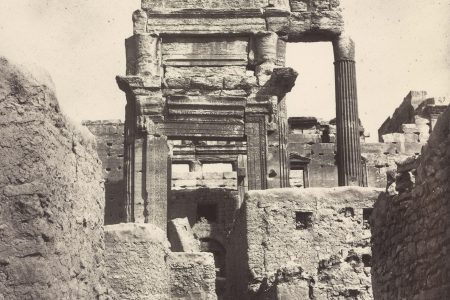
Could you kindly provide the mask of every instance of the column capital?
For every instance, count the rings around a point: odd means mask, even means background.
[[[335,61],[348,60],[354,60],[355,56],[355,49],[354,42],[349,36],[345,35],[339,35],[332,41],[333,45],[334,57]]]

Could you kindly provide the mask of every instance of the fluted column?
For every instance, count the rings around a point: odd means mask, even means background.
[[[360,142],[359,137],[359,123],[357,101],[356,76],[355,72],[354,49],[354,43],[349,37],[341,36],[333,41],[335,73],[336,107],[337,145],[338,181],[339,186],[363,186]]]

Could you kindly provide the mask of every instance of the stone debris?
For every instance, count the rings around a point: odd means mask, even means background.
[[[187,218],[179,218],[170,220],[168,227],[168,238],[171,245],[170,249],[173,252],[200,252],[200,245],[199,241],[195,238],[189,222]]]

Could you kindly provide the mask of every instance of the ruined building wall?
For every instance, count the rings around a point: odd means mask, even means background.
[[[326,122],[319,122],[314,118],[297,117],[290,118],[291,124],[288,141],[288,151],[290,154],[291,170],[290,175],[291,187],[298,185],[302,187],[333,187],[338,186],[338,180],[336,158],[335,127]],[[361,143],[361,153],[364,172],[363,172],[365,184],[370,187],[385,187],[387,178],[385,173],[396,168],[395,161],[403,159],[412,155],[419,154],[423,144],[418,142],[408,142],[404,140],[400,141],[393,141],[382,143]],[[305,162],[305,170],[300,178],[294,178],[299,174],[292,170],[300,156]],[[300,123],[301,120],[303,129],[296,129],[291,123]],[[362,128],[360,134],[362,142],[364,135]],[[307,183],[302,179],[307,175]]]
[[[124,223],[105,226],[105,262],[109,284],[119,299],[133,299],[164,300],[168,299],[189,300],[199,299],[208,300],[216,300],[215,287],[215,269],[213,255],[209,253],[195,252],[179,252],[175,253],[170,251],[165,231],[152,224]]]
[[[427,145],[423,148],[420,158],[416,159],[412,157],[399,164],[394,182],[390,182],[389,193],[379,199],[375,205],[372,220],[373,250],[373,267],[372,271],[374,295],[376,299],[419,299],[428,300],[446,299],[450,293],[450,260],[448,256],[448,250],[450,246],[450,207],[449,202],[450,184],[450,106],[440,117],[431,135]]]
[[[392,116],[387,118],[378,130],[379,142],[394,142],[399,143],[403,142],[412,143],[424,143],[428,140],[430,132],[434,129],[434,126],[438,117],[446,108],[449,103],[445,98],[429,98],[426,91],[410,91],[401,104],[395,111]]]
[[[99,157],[102,162],[102,171],[105,182],[105,214],[104,212],[105,225],[112,224],[116,224],[124,221],[125,215],[124,209],[125,187],[123,170],[124,156],[124,147],[123,124],[120,120],[103,120],[99,121],[86,121],[82,123],[95,135],[97,143],[97,150]]]
[[[263,191],[250,191],[247,195],[230,237],[227,255],[228,273],[238,275],[229,277],[228,296],[232,299],[356,299],[372,299],[370,267],[371,262],[370,231],[368,220],[372,206],[381,191],[373,188],[354,188],[346,187],[329,189],[312,188],[308,189],[275,189]]]
[[[38,76],[36,71],[32,74],[13,65],[4,58],[0,58],[0,221],[0,299],[7,299],[101,299],[106,291],[105,277],[103,261],[103,221],[104,191],[102,185],[101,165],[96,152],[94,138],[88,131],[75,129],[61,113],[51,83],[46,75]]]

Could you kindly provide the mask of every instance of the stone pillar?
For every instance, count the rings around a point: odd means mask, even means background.
[[[248,190],[261,190],[267,188],[267,145],[266,124],[265,115],[255,115],[253,116],[246,116],[245,131],[247,138],[247,160]]]
[[[126,199],[126,222],[152,223],[165,231],[167,226],[167,202],[170,185],[171,156],[167,138],[159,129],[159,123],[164,121],[165,102],[161,90],[161,40],[157,34],[138,33],[126,40],[127,76],[116,78],[120,89],[126,93],[127,97],[125,124],[125,163]]]
[[[144,128],[140,128],[135,124],[136,118],[131,117],[125,121],[126,127],[125,135],[126,153],[125,157],[129,161],[126,165],[125,178],[127,183],[126,188],[126,222],[147,223],[153,224],[166,231],[167,221],[167,201],[170,188],[170,182],[171,176],[170,172],[171,164],[170,149],[167,142],[167,137],[153,132],[154,129],[150,126]]]
[[[166,230],[167,226],[167,206],[170,182],[171,177],[170,175],[171,163],[170,150],[165,136],[147,134],[144,139],[143,160],[143,172],[142,176],[144,200],[144,204],[143,219],[144,223],[149,223],[157,225],[161,229]],[[134,216],[137,217],[142,221],[142,216]]]
[[[333,41],[335,73],[336,105],[337,148],[338,180],[339,186],[363,186],[362,174],[361,155],[359,135],[359,124],[357,102],[356,77],[355,72],[354,49],[354,44],[352,40],[345,36],[340,36]]]

